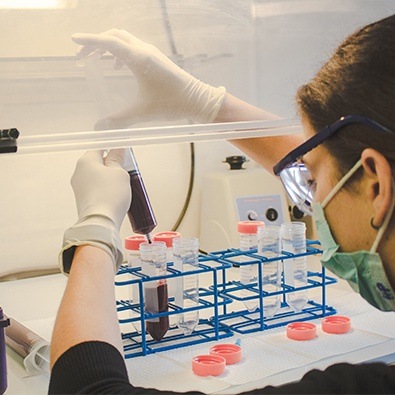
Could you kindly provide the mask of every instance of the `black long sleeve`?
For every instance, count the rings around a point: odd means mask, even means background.
[[[108,343],[93,341],[79,344],[66,351],[55,364],[52,371],[49,388],[49,394],[168,394],[177,394],[174,392],[164,392],[153,389],[147,389],[133,386],[129,381],[124,359],[117,349]],[[267,394],[395,394],[395,366],[390,366],[380,363],[354,365],[343,363],[331,366],[324,371],[314,370],[307,373],[299,382],[287,384],[277,387],[270,386],[245,393],[250,395]],[[189,395],[202,393],[196,392],[188,392]]]

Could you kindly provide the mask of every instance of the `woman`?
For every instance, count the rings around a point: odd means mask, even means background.
[[[291,197],[300,208],[314,216],[324,251],[322,259],[324,265],[344,279],[372,305],[383,311],[395,311],[395,175],[395,39],[395,15],[362,28],[347,38],[312,80],[298,90],[297,99],[306,136],[271,137],[233,141],[244,152],[280,177]],[[157,393],[129,385],[123,358],[118,324],[114,306],[113,275],[122,259],[118,230],[130,203],[127,173],[122,168],[124,150],[114,150],[104,160],[101,152],[90,152],[80,159],[72,179],[79,216],[78,223],[66,231],[61,256],[62,271],[69,272],[69,280],[54,329],[51,360],[53,366],[50,393],[96,392],[105,393]],[[99,35],[75,34],[72,39],[81,46],[80,55],[85,56],[93,51],[110,52],[117,58],[118,64],[125,62],[135,75],[139,84],[140,96],[135,105],[99,123],[98,127],[120,127],[143,120],[154,112],[161,118],[188,118],[198,122],[223,122],[275,118],[273,115],[241,101],[220,88],[208,86],[177,67],[155,48],[122,31],[113,30]],[[306,374],[300,382],[256,390],[256,394],[267,393],[395,393],[395,367],[382,364],[349,365],[337,363],[322,372],[314,370]],[[86,317],[87,306],[94,311]],[[111,196],[111,190],[117,190],[117,196]],[[273,142],[278,149],[273,151]]]

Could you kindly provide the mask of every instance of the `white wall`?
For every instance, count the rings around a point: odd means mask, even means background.
[[[391,0],[275,0],[255,0],[254,14],[256,23],[257,63],[257,89],[259,93],[258,100],[258,105],[285,117],[292,117],[296,114],[294,102],[294,98],[297,88],[308,81],[328,58],[345,37],[364,25],[388,16],[395,12],[395,1]]]
[[[244,99],[287,117],[295,115],[293,99],[296,88],[309,79],[343,37],[359,26],[394,12],[395,2],[390,0],[303,0],[277,1],[261,0],[167,0],[168,11],[178,53],[187,58],[202,54],[215,60],[203,63],[187,64],[187,70],[206,82],[227,87],[228,91]],[[171,52],[160,8],[160,2],[155,0],[79,0],[77,8],[68,10],[0,10],[0,128],[18,127],[23,135],[90,130],[97,117],[93,101],[84,79],[83,71],[77,68],[73,57],[76,49],[69,37],[74,32],[100,32],[114,27],[128,30],[144,40],[153,43],[169,56]],[[0,156],[0,209],[0,273],[42,266],[55,266],[64,229],[76,220],[73,194],[68,183],[76,161],[82,152],[52,154],[22,156],[14,155]],[[158,231],[170,229],[177,218],[186,194],[189,174],[189,144],[175,144],[134,148],[158,221]],[[196,177],[193,198],[180,231],[186,235],[199,235],[200,195],[203,173],[224,168],[223,158],[240,152],[227,142],[196,143]],[[109,87],[116,90],[122,97],[135,94],[136,88],[132,77],[126,69],[119,74],[128,80],[121,88],[109,78]],[[126,220],[122,228],[122,236],[132,233]]]

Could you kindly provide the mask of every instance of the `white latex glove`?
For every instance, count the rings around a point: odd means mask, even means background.
[[[124,30],[113,29],[100,34],[87,34],[77,33],[71,36],[72,40],[81,46],[77,54],[81,58],[96,52],[104,54],[108,50],[116,59],[114,67],[119,69],[125,63],[134,74],[138,84],[139,90],[136,101],[129,107],[100,121],[96,126],[97,129],[110,129],[123,128],[135,123],[156,119],[166,120],[185,119],[200,123],[209,123],[215,119],[222,104],[226,91],[224,87],[213,87],[200,81],[180,68],[155,47],[140,40]]]
[[[76,246],[89,244],[104,249],[113,258],[115,274],[123,260],[122,251],[122,243],[120,239],[119,232],[122,222],[130,206],[131,198],[131,193],[129,175],[123,167],[126,150],[122,149],[110,150],[108,155],[103,158],[103,151],[90,151],[84,154],[78,161],[71,182],[75,194],[78,216],[78,221],[71,228],[67,229],[64,235],[63,246],[59,258],[62,272],[69,273]]]

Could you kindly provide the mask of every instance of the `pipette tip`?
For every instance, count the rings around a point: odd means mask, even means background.
[[[152,242],[151,237],[150,233],[149,233],[145,235],[148,242],[150,245]]]

